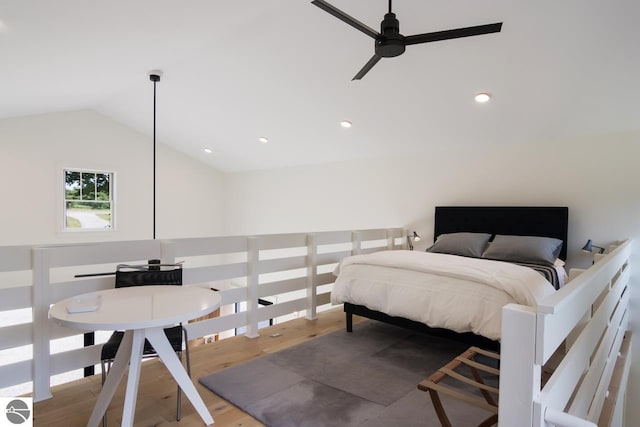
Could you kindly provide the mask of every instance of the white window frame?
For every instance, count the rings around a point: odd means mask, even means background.
[[[61,226],[64,233],[75,233],[98,232],[114,232],[116,227],[115,187],[116,175],[115,171],[104,170],[100,169],[77,168],[71,167],[63,167],[61,175],[61,183],[62,193],[61,197],[62,203],[62,222]],[[110,175],[109,190],[109,198],[111,218],[111,226],[106,228],[67,228],[67,211],[66,176],[67,172],[89,173]]]

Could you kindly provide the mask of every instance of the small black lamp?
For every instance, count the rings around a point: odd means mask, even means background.
[[[598,249],[598,253],[601,254],[603,254],[605,250],[604,248],[596,245],[593,245],[591,239],[589,239],[583,247],[582,250],[586,252],[592,253],[594,248]]]
[[[414,241],[416,242],[420,241],[420,237],[414,229],[413,234],[407,235],[407,243],[410,251],[414,249],[413,243]]]

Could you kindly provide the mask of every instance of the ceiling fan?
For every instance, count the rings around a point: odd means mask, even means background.
[[[394,57],[403,54],[407,46],[411,45],[493,33],[501,32],[502,22],[477,26],[460,28],[421,34],[408,36],[403,36],[399,31],[399,22],[392,10],[392,0],[389,0],[389,12],[385,14],[384,18],[381,23],[381,29],[380,34],[376,31],[323,0],[313,0],[311,3],[371,37],[375,40],[375,54],[355,76],[352,80],[360,80],[372,69],[381,58]]]

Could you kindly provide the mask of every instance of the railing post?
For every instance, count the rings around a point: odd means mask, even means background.
[[[513,304],[509,304],[502,309],[502,329],[499,395],[499,415],[500,425],[508,426],[529,427],[534,426],[534,398],[540,390],[540,378],[541,370],[540,365],[536,365],[535,360],[537,335],[536,330],[536,313],[534,308]]]
[[[393,231],[392,229],[388,229],[386,230],[387,244],[387,249],[389,250],[393,250],[394,248],[394,242]]]
[[[317,318],[317,289],[316,285],[317,277],[317,246],[315,234],[308,234],[307,237],[307,302],[306,319],[313,320]]]
[[[163,264],[175,264],[175,250],[176,246],[174,242],[170,240],[164,240],[160,242],[160,253],[161,259]]]
[[[352,231],[352,248],[351,255],[356,255],[361,253],[361,233],[357,231]]]
[[[32,324],[33,344],[33,397],[35,402],[51,398],[50,383],[51,370],[50,361],[50,331],[48,315],[50,303],[50,270],[49,251],[44,248],[32,248],[32,269],[33,275],[32,298],[32,312],[33,320]]]
[[[245,336],[249,338],[255,338],[259,337],[258,328],[258,312],[259,306],[258,302],[259,296],[258,297],[259,276],[258,272],[259,264],[259,256],[258,237],[248,237],[247,270],[247,331]]]

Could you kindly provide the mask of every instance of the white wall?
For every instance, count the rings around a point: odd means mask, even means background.
[[[415,156],[311,166],[227,175],[225,188],[227,192],[226,231],[230,234],[268,233],[399,226],[417,230],[424,238],[416,247],[422,250],[433,238],[433,208],[437,205],[556,205],[569,207],[569,266],[587,267],[592,259],[579,250],[589,237],[600,247],[618,239],[633,238],[637,247],[640,242],[640,132],[636,132],[525,145],[467,148],[447,148],[445,144]],[[634,363],[630,380],[628,420],[640,419],[640,345],[635,345]],[[640,297],[637,290],[640,285],[640,255],[634,250],[632,270],[632,327],[637,341],[640,336]]]
[[[561,205],[570,207],[569,247],[574,263],[583,264],[589,259],[578,250],[588,237],[603,245],[619,238],[639,236],[637,220],[640,211],[640,172],[637,167],[640,150],[640,132],[564,141],[553,141],[532,145],[518,145],[477,148],[438,148],[415,156],[359,161],[232,174],[225,176],[225,188],[228,207],[226,211],[226,232],[237,234],[396,226],[413,227],[428,240],[432,237],[434,205]]]
[[[149,239],[153,238],[152,215],[152,163],[153,147],[151,139],[90,110],[78,111],[0,120],[0,198],[2,205],[0,212],[0,245],[11,245],[92,241]],[[222,228],[222,177],[219,172],[159,143],[157,149],[157,211],[156,230],[157,238],[186,237],[221,234]],[[116,175],[116,230],[104,232],[62,232],[62,171],[64,167],[113,171]]]

